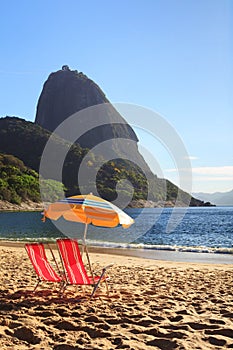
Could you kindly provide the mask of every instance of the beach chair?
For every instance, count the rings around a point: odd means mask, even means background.
[[[44,244],[42,243],[27,243],[26,245],[25,243],[25,248],[38,278],[38,281],[33,291],[34,292],[35,292],[40,282],[46,281],[47,282],[55,282],[60,283],[60,290],[62,289],[65,281],[64,280],[54,269],[48,261],[46,256]]]
[[[93,288],[90,298],[93,297],[100,283],[100,282],[104,281],[106,285],[107,293],[109,295],[106,272],[108,268],[114,264],[111,264],[103,268],[100,276],[94,276],[93,272],[91,277],[88,275],[84,264],[82,258],[77,240],[66,238],[68,239],[58,239],[57,244],[63,266],[66,278],[66,282],[64,286],[63,293],[68,285],[79,285],[83,286],[88,285],[92,286]]]

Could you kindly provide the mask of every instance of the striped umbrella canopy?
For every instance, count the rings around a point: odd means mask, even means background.
[[[49,219],[56,220],[62,217],[69,221],[77,222],[87,224],[85,225],[91,224],[95,226],[110,227],[115,227],[121,224],[123,228],[128,228],[134,223],[133,219],[119,208],[111,203],[99,197],[89,194],[87,195],[80,195],[69,197],[54,203],[50,204],[44,212],[44,217]]]
[[[128,228],[134,223],[133,219],[119,208],[111,203],[103,199],[92,194],[86,195],[80,195],[69,197],[54,203],[50,204],[46,210],[44,210],[44,216],[43,221],[47,218],[52,220],[56,220],[62,217],[66,220],[85,224],[85,228],[83,236],[83,246],[82,255],[85,249],[87,257],[90,270],[93,275],[88,252],[86,244],[86,238],[88,225],[91,224],[96,226],[109,227],[115,227],[120,225],[124,228]]]

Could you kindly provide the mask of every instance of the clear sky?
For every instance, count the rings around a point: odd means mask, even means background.
[[[229,0],[123,0],[116,1],[102,0],[69,0],[65,1],[53,0],[10,0],[1,2],[0,41],[1,45],[0,68],[0,116],[17,116],[34,122],[37,101],[45,81],[50,73],[59,69],[65,64],[84,73],[98,84],[112,103],[124,102],[143,106],[159,113],[172,125],[182,140],[190,157],[193,169],[193,191],[215,192],[231,190],[233,186],[233,149],[232,144],[233,118],[233,46],[233,2]],[[165,151],[161,150],[159,162],[165,176],[176,182],[176,175],[173,170],[174,166]],[[139,133],[140,142],[150,148],[152,153],[157,147],[146,135]]]

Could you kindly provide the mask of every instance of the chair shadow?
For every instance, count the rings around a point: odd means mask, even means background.
[[[0,293],[0,311],[7,311],[14,310],[27,307],[27,308],[31,308],[36,307],[41,305],[48,306],[54,304],[75,304],[78,302],[84,302],[89,300],[88,296],[78,295],[75,296],[74,293],[68,293],[61,296],[58,291],[52,291],[48,289],[39,290],[35,292],[23,289],[25,290],[18,290],[12,293],[7,292],[5,293]]]

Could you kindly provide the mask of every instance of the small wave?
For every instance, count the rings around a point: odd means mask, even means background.
[[[25,237],[21,238],[5,237],[1,237],[0,239],[0,243],[1,241],[8,242],[6,241],[13,242],[39,242],[54,243],[56,242],[56,238],[40,237],[41,238]]]
[[[91,240],[87,240],[87,245],[92,247],[96,247],[114,249],[122,249],[141,250],[145,250],[143,251],[149,250],[170,251],[181,252],[198,253],[221,254],[233,254],[233,248],[222,247],[218,248],[206,247],[201,246],[199,247],[194,246],[160,245],[154,245],[139,243],[131,243],[111,242],[107,242]],[[38,242],[55,243],[58,237],[42,237],[38,238],[28,237],[19,238],[7,237],[0,237],[0,241],[29,242]],[[83,240],[79,240],[81,244]]]
[[[158,245],[151,245],[140,243],[137,244],[133,243],[122,243],[94,241],[92,240],[87,242],[90,246],[96,247],[111,248],[131,249],[142,250],[160,250],[169,251],[186,252],[201,253],[222,254],[233,254],[233,248],[228,248],[224,247],[220,248],[204,247],[180,246]]]

